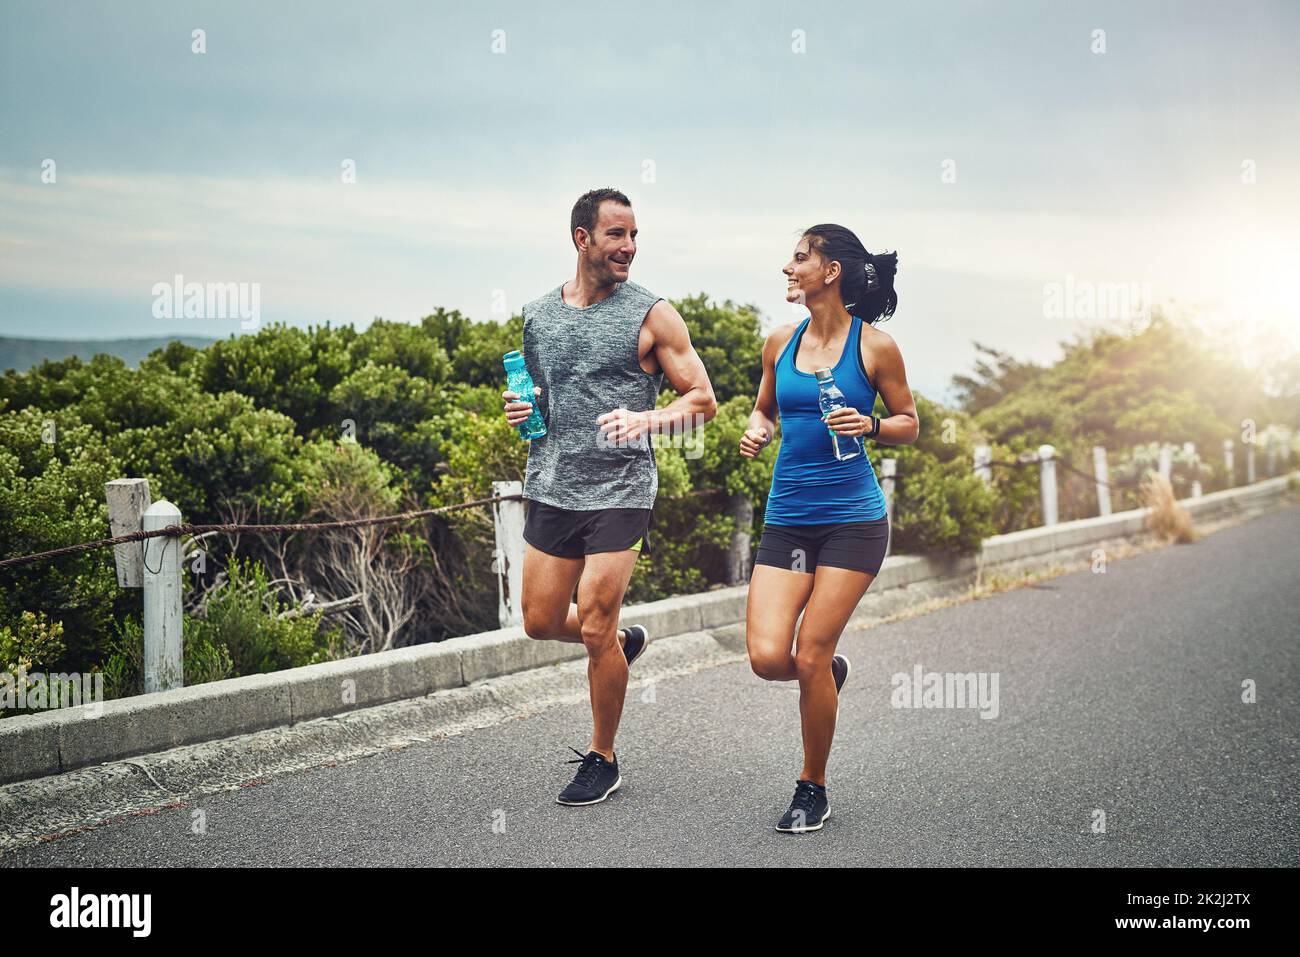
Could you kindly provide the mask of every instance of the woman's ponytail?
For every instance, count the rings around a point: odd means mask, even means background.
[[[892,251],[874,255],[868,252],[855,234],[844,227],[833,224],[819,224],[805,231],[804,236],[808,238],[811,246],[826,261],[839,261],[842,267],[841,296],[847,311],[871,324],[887,319],[894,314],[897,304],[894,280],[897,270],[897,253]]]
[[[894,286],[894,280],[897,270],[897,252],[886,252],[879,254],[868,254],[865,270],[867,280],[864,286],[861,303],[856,303],[852,312],[867,321],[872,323],[886,319],[893,315],[897,305],[897,296]]]

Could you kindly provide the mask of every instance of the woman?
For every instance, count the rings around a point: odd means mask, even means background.
[[[764,527],[748,591],[747,642],[752,669],[761,678],[778,681],[799,680],[804,762],[791,805],[776,830],[795,833],[818,830],[829,816],[825,772],[838,712],[839,695],[851,668],[846,657],[835,653],[840,634],[883,562],[890,531],[883,494],[866,452],[866,440],[892,445],[911,444],[919,437],[919,422],[898,346],[873,324],[892,315],[898,301],[893,286],[897,255],[871,255],[849,229],[826,223],[806,230],[785,269],[788,301],[804,303],[811,316],[777,329],[765,341],[759,394],[740,445],[741,456],[755,458],[772,439],[779,413],[783,434],[764,518]],[[845,404],[824,417],[819,406],[819,370],[830,369]],[[862,448],[861,455],[839,458],[833,451],[832,431],[845,449]],[[883,420],[871,414],[878,393],[889,414]]]

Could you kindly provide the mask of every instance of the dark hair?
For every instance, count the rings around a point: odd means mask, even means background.
[[[872,324],[892,316],[897,306],[897,295],[893,285],[897,267],[897,255],[895,251],[872,255],[851,230],[837,224],[818,224],[804,231],[803,236],[809,239],[809,246],[827,262],[838,261],[842,267],[841,296],[847,311]]]
[[[599,207],[602,202],[608,200],[630,208],[631,204],[627,196],[622,192],[612,188],[602,188],[589,191],[581,196],[574,205],[571,215],[570,237],[577,249],[577,242],[573,235],[578,227],[583,228],[590,234],[594,231],[598,216]]]

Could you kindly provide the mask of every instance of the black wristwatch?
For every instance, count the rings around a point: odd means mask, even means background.
[[[872,424],[872,428],[870,432],[866,433],[864,437],[873,438],[877,437],[879,434],[881,419],[871,414]]]

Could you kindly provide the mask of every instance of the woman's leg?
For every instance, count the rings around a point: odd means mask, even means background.
[[[794,680],[797,676],[795,658],[792,654],[796,622],[813,589],[814,575],[806,572],[797,572],[765,564],[755,564],[748,589],[746,639],[752,669],[758,676],[768,680]]]
[[[836,722],[838,699],[831,663],[840,635],[875,576],[868,573],[824,565],[816,568],[811,594],[799,628],[794,663],[800,686],[800,707],[804,753],[804,766],[800,778],[825,786],[825,773]]]

